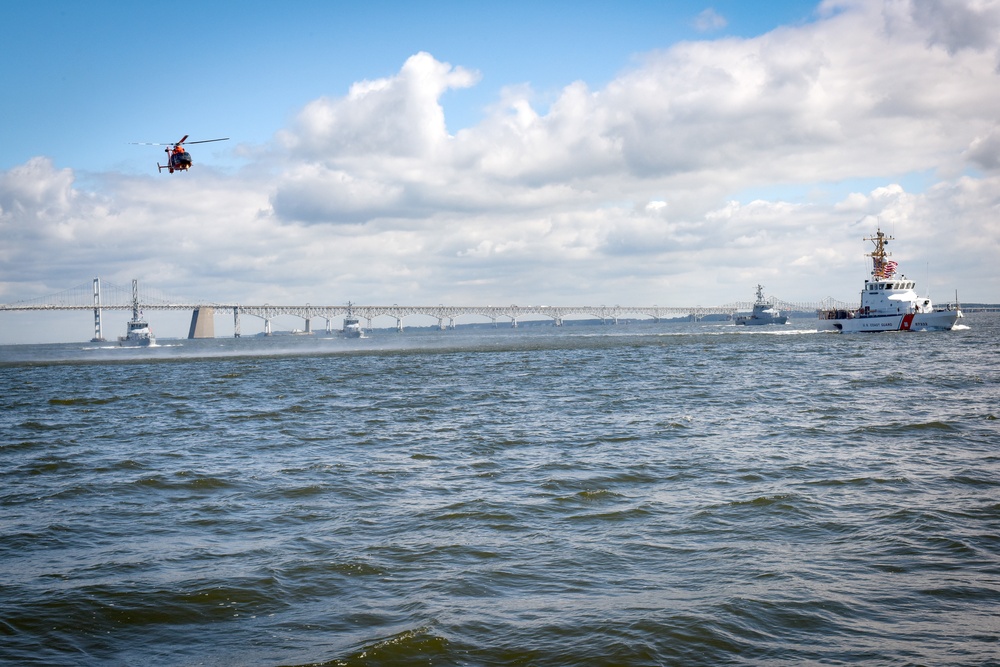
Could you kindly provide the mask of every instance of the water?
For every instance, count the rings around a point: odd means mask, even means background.
[[[0,662],[23,665],[801,665],[805,664],[1000,665],[1000,317],[985,314],[966,317],[968,329],[944,333],[845,335],[812,333],[803,322],[761,330],[707,323],[387,334],[351,341],[306,337],[170,342],[149,351],[83,344],[0,347],[0,567]]]

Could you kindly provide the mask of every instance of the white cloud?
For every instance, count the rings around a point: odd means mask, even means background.
[[[707,8],[698,14],[695,20],[695,25],[696,29],[702,32],[709,32],[719,30],[725,27],[728,23],[726,19],[712,8]]]
[[[448,140],[443,109],[439,103],[440,96],[449,89],[464,88],[475,84],[479,77],[477,73],[437,61],[429,53],[419,53],[407,59],[397,76],[377,80],[355,83],[345,97],[336,99],[322,98],[309,103],[298,116],[293,128],[279,133],[279,139],[292,158],[315,160],[330,165],[386,160],[395,168],[405,165],[407,159],[424,160],[432,156]]]

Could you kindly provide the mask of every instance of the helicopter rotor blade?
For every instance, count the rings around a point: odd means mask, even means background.
[[[223,138],[208,140],[185,142],[189,135],[185,135],[182,139],[176,142],[163,143],[145,142],[129,142],[129,145],[165,146],[179,146],[185,143],[190,144],[196,144],[223,141],[229,140],[229,138]]]

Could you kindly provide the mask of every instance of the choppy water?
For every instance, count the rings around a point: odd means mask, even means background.
[[[971,314],[966,331],[845,336],[809,333],[808,322],[764,330],[709,324],[385,334],[357,342],[308,338],[178,341],[150,350],[97,349],[89,345],[0,347],[0,662],[29,665],[605,665],[1000,664],[1000,318]]]

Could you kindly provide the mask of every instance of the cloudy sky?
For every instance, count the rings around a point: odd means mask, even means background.
[[[756,283],[785,301],[855,300],[867,271],[863,238],[880,226],[897,238],[890,247],[903,272],[938,301],[1000,302],[1000,0],[882,0],[667,2],[202,2],[138,3],[41,1],[0,6],[7,32],[0,44],[0,134],[0,304],[36,298],[86,283],[96,276],[122,286],[134,278],[170,297],[247,303],[496,304],[714,305],[751,300]],[[188,173],[157,173],[161,149],[130,142],[174,142],[187,134],[191,141],[230,137],[229,141],[190,147],[196,165]],[[93,330],[89,316],[34,316],[54,339],[86,340]],[[24,333],[26,317],[2,313],[0,343],[39,340]]]

